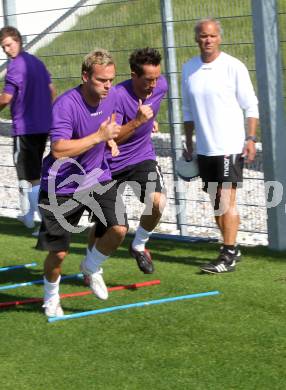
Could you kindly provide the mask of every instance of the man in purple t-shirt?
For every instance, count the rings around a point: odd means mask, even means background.
[[[92,257],[81,263],[81,271],[89,277],[90,286],[96,296],[104,300],[108,298],[108,292],[102,276],[102,270],[101,265],[120,244],[124,238],[127,230],[125,220],[119,224],[115,214],[116,192],[116,187],[111,180],[111,174],[107,163],[105,154],[106,142],[114,138],[119,134],[120,128],[114,119],[116,96],[116,91],[111,87],[115,74],[115,65],[111,56],[105,49],[97,49],[87,55],[82,63],[82,84],[62,94],[55,102],[53,108],[53,120],[50,132],[51,144],[51,152],[44,160],[43,165],[39,206],[42,217],[42,222],[38,242],[38,248],[47,249],[49,253],[44,263],[44,301],[45,313],[48,317],[64,315],[60,304],[59,289],[61,265],[68,252],[71,233],[81,231],[77,226],[82,215],[85,210],[94,215],[97,220],[102,222],[106,228],[101,235],[97,233],[96,245],[92,247]]]
[[[45,149],[47,134],[50,128],[52,111],[52,101],[55,96],[55,89],[51,81],[50,76],[44,64],[36,57],[22,50],[22,38],[18,30],[13,27],[8,26],[0,29],[0,43],[3,50],[9,58],[5,83],[0,99],[0,110],[10,103],[12,122],[13,149],[14,161],[19,182],[20,200],[20,207],[22,215],[18,217],[26,226],[30,228],[34,227],[34,215],[37,211],[38,197],[43,154]]]
[[[148,47],[136,50],[131,54],[129,60],[132,78],[116,85],[117,101],[116,120],[121,126],[120,134],[116,140],[119,150],[118,156],[112,157],[108,151],[108,160],[112,174],[112,178],[117,181],[118,192],[122,194],[126,185],[129,184],[141,202],[145,204],[145,209],[140,219],[140,223],[137,229],[135,237],[130,247],[130,253],[136,260],[141,271],[147,274],[154,273],[154,268],[150,253],[145,247],[153,230],[160,220],[166,200],[165,189],[160,168],[157,162],[151,136],[154,126],[155,118],[159,110],[161,102],[167,91],[167,82],[161,74],[161,54],[156,50]],[[89,247],[91,247],[94,235],[90,234]],[[88,248],[86,258],[93,257]]]

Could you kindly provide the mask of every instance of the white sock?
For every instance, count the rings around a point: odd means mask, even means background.
[[[44,303],[50,300],[51,299],[58,299],[58,301],[60,300],[59,293],[59,288],[61,277],[60,275],[57,280],[58,281],[53,282],[49,282],[44,276]]]
[[[37,212],[39,216],[38,209],[38,201],[39,195],[40,185],[36,185],[35,187],[34,185],[28,195],[29,197],[30,207],[29,214],[30,214],[32,219],[34,219],[34,213]]]
[[[142,252],[145,250],[145,246],[149,239],[152,233],[152,230],[151,232],[147,231],[140,226],[137,229],[134,239],[132,243],[132,248],[138,251]]]
[[[29,212],[30,208],[29,194],[31,190],[31,183],[25,180],[20,180],[19,183],[19,200],[21,213],[23,216],[27,214]]]
[[[98,272],[101,264],[110,256],[105,255],[100,252],[93,246],[92,250],[87,249],[86,254],[87,252],[85,263],[86,268],[93,273]]]

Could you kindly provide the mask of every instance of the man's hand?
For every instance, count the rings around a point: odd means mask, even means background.
[[[247,163],[250,163],[254,161],[256,154],[256,149],[255,142],[251,141],[253,140],[249,140],[247,141],[246,142],[243,150],[243,154],[242,154],[245,159],[246,164]]]
[[[157,121],[154,121],[153,126],[152,133],[156,133],[159,132],[159,125]]]
[[[186,144],[183,152],[183,157],[184,157],[186,161],[191,161],[193,157],[193,145],[191,144]]]
[[[0,93],[0,111],[2,110],[12,101],[13,95],[8,94],[4,92]]]
[[[107,143],[108,147],[111,149],[111,153],[112,157],[115,157],[119,155],[120,153],[117,143],[112,139],[113,140],[108,140]]]
[[[112,119],[109,118],[103,122],[102,123],[98,131],[97,135],[101,140],[102,141],[108,141],[118,136],[120,132],[120,128],[121,128],[115,121],[116,114],[114,113],[111,118]]]
[[[154,116],[154,114],[152,108],[151,109],[150,105],[143,105],[141,99],[139,99],[139,104],[137,112],[136,118],[135,118],[139,125],[141,125],[145,123]]]

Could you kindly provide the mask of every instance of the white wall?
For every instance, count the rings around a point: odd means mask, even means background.
[[[17,27],[22,35],[26,35],[35,34],[27,39],[29,41],[34,38],[34,36],[40,33],[64,13],[68,10],[64,8],[69,8],[73,6],[77,3],[77,0],[49,0],[48,2],[45,0],[15,0],[16,15],[16,19]],[[1,28],[4,22],[3,13],[2,1],[1,1],[0,12],[1,18],[0,17]],[[37,11],[46,11],[44,12],[35,12]]]
[[[10,0],[15,1],[16,17],[16,26],[19,30],[22,36],[24,36],[24,43],[28,43],[53,23],[61,16],[78,3],[78,0],[49,0],[48,2],[45,0]],[[64,31],[69,29],[77,22],[77,18],[83,14],[91,12],[102,0],[90,0],[85,3],[85,6],[81,7],[76,11],[57,27],[54,31]],[[49,34],[30,49],[29,52],[33,53],[42,46],[47,44],[59,34]],[[0,0],[0,28],[4,25],[3,8],[2,0]],[[7,59],[3,51],[0,55],[0,65]]]

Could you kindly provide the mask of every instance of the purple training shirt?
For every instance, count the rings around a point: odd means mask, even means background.
[[[50,76],[43,63],[36,57],[28,53],[23,51],[16,58],[9,60],[3,92],[13,96],[10,107],[12,119],[12,136],[35,134],[48,133],[51,125],[52,115],[52,101],[51,92],[49,86],[51,82]]]
[[[53,192],[52,187],[53,182],[55,182],[55,193],[63,195],[72,194],[76,191],[91,189],[96,183],[105,181],[111,179],[111,174],[107,163],[105,150],[106,146],[106,142],[101,142],[82,154],[71,159],[60,159],[56,160],[51,153],[44,159],[42,173],[41,188],[47,192]],[[101,100],[97,107],[89,106],[82,97],[80,86],[67,91],[56,100],[53,107],[53,121],[50,133],[51,142],[63,139],[67,140],[74,139],[79,139],[98,131],[101,124],[115,112],[116,94],[114,88],[111,88],[107,97]],[[51,169],[55,161],[62,166]],[[48,188],[48,181],[50,185]]]
[[[112,173],[123,170],[127,167],[148,160],[155,160],[156,156],[151,138],[154,120],[159,110],[161,101],[165,95],[167,90],[167,80],[162,76],[160,76],[154,89],[151,96],[146,99],[143,104],[150,105],[154,113],[154,117],[136,129],[135,132],[125,143],[118,145],[120,153],[117,157],[112,157],[108,150],[108,160],[110,167]],[[122,126],[135,118],[138,110],[139,99],[135,94],[134,95],[131,78],[115,86],[117,98],[116,122]]]

